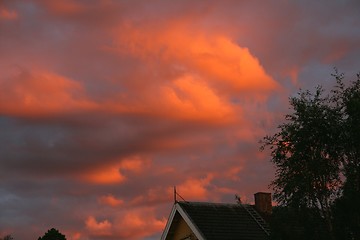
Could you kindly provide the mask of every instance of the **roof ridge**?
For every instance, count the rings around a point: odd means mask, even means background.
[[[211,202],[195,201],[177,201],[177,203],[184,204],[212,204],[216,205],[214,204],[219,205],[238,205],[240,206],[244,204],[237,203],[233,203],[217,202]]]
[[[251,239],[258,240],[263,240],[267,238],[267,234],[262,228],[247,211],[246,207],[251,208],[251,204],[208,202],[196,202],[180,201],[175,204],[175,207],[180,214],[191,229],[199,239],[248,239],[251,234]]]

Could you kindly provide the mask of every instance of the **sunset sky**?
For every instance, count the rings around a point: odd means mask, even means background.
[[[273,133],[289,111],[288,96],[294,96],[299,89],[312,89],[319,84],[330,87],[335,83],[331,75],[335,66],[351,81],[360,69],[360,1],[302,0],[252,1],[126,0],[0,0],[0,237],[11,233],[15,240],[27,240],[36,239],[52,227],[58,229],[70,240],[94,240],[111,239],[148,240],[159,239],[173,204],[172,188],[176,186],[181,196],[190,201],[235,202],[234,194],[240,195],[243,201],[251,204],[254,192],[269,191],[268,186],[275,173],[268,152],[259,152],[259,140],[267,134]]]

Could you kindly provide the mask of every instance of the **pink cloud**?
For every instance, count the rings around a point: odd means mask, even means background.
[[[92,236],[107,236],[111,235],[112,225],[108,220],[98,221],[93,216],[89,216],[86,220],[85,222],[86,228]]]
[[[258,59],[249,52],[249,49],[241,47],[234,43],[228,36],[207,30],[201,31],[193,26],[189,20],[181,20],[177,21],[170,21],[159,26],[148,25],[134,27],[130,24],[121,27],[113,33],[119,42],[115,45],[115,50],[122,54],[127,53],[137,56],[147,61],[151,61],[155,58],[165,63],[173,62],[174,66],[181,71],[192,72],[201,76],[212,82],[218,86],[227,90],[244,92],[259,91],[267,92],[278,88],[277,83],[269,76],[265,72]]]
[[[111,206],[112,207],[116,207],[120,206],[124,204],[124,201],[121,199],[119,199],[110,194],[104,196],[102,196],[99,198],[99,202],[102,204]]]
[[[149,165],[151,164],[151,160],[144,157],[137,156],[133,156],[121,160],[120,166],[119,167],[122,172],[139,174],[141,173],[150,167]]]
[[[3,7],[0,6],[0,21],[1,19],[6,20],[14,20],[18,18],[18,13],[16,11],[7,9]]]
[[[267,74],[257,58],[250,53],[249,49],[241,47],[233,42],[230,37],[223,34],[215,33],[209,30],[199,31],[187,20],[178,20],[161,23],[157,26],[142,23],[137,25],[129,24],[121,24],[112,32],[116,40],[112,47],[108,47],[106,51],[113,51],[120,56],[131,56],[139,59],[144,66],[145,71],[154,72],[160,77],[151,77],[148,84],[142,85],[140,79],[149,78],[133,72],[129,78],[122,82],[131,92],[136,93],[136,98],[132,95],[122,94],[107,100],[109,110],[154,116],[179,120],[203,122],[207,124],[226,124],[233,123],[242,118],[242,107],[231,102],[234,97],[242,99],[250,96],[254,102],[265,102],[269,95],[280,90],[280,86]]]
[[[52,73],[44,71],[28,72],[24,71],[8,79],[0,79],[0,86],[2,90],[2,94],[0,96],[0,111],[2,114],[19,116],[50,116],[58,114],[92,110],[98,106],[95,103],[88,99],[81,84],[65,77]]]
[[[153,208],[139,208],[141,209],[131,210],[127,211],[124,215],[116,219],[114,225],[114,235],[121,239],[142,239],[145,237],[150,236],[154,234],[154,232],[161,232],[166,224],[166,219],[164,218],[160,219],[155,216],[155,212]]]
[[[112,160],[104,161],[103,165],[98,164],[93,168],[87,169],[75,176],[75,178],[91,183],[104,185],[111,184],[109,185],[123,183],[127,180],[128,176],[138,175],[144,171],[148,168],[150,163],[151,163],[149,159],[143,159],[138,156],[132,156],[134,157],[122,158],[116,160]]]
[[[134,206],[143,206],[158,205],[156,204],[167,202],[171,202],[173,189],[170,187],[153,187],[142,193],[141,194],[130,201],[129,205]]]
[[[208,189],[207,188],[211,183],[211,182],[214,178],[213,174],[208,174],[208,175],[202,178],[189,178],[177,187],[179,193],[186,199],[198,200],[202,200],[204,201],[209,198],[210,193]]]
[[[94,216],[90,216],[85,220],[86,231],[84,234],[89,234],[92,237],[98,238],[99,237],[135,240],[142,239],[145,237],[150,236],[154,234],[154,232],[160,232],[165,226],[166,222],[166,218],[158,218],[154,208],[144,207],[139,208],[132,208],[125,211],[118,211],[116,215],[113,216],[113,220],[111,222],[107,219],[99,221]],[[81,232],[81,236],[83,235]]]
[[[80,179],[91,183],[104,185],[111,184],[118,184],[123,182],[127,179],[126,178],[120,171],[119,165],[115,164],[117,165],[108,166],[104,166],[93,170],[88,171],[84,173],[79,176]]]
[[[175,80],[170,86],[167,86],[162,89],[163,95],[160,99],[167,105],[162,108],[163,114],[172,116],[178,119],[193,119],[205,121],[212,121],[229,122],[234,120],[235,116],[231,104],[224,99],[221,99],[221,96],[217,95],[210,86],[200,79],[197,79],[192,76],[185,76]]]

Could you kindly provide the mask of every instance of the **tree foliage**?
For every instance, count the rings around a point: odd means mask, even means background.
[[[326,227],[319,214],[315,209],[309,209],[306,211],[299,211],[291,207],[275,206],[273,210],[270,222],[271,233],[270,240],[311,240],[327,240],[331,238],[326,230]]]
[[[6,235],[2,238],[0,238],[2,240],[11,240],[15,239],[11,236],[13,235],[8,234],[10,235]]]
[[[44,235],[44,236],[38,238],[38,240],[66,240],[66,239],[65,235],[61,234],[57,229],[53,228],[51,228],[51,229],[47,231]]]
[[[262,139],[262,149],[268,147],[271,151],[271,159],[276,169],[275,179],[270,184],[274,191],[274,197],[281,206],[285,206],[304,211],[311,209],[315,209],[327,227],[327,231],[334,237],[334,223],[346,209],[349,204],[355,209],[360,201],[360,75],[357,75],[357,79],[346,86],[343,80],[345,76],[335,71],[336,84],[330,92],[326,93],[322,86],[318,86],[314,92],[301,90],[298,95],[289,99],[291,113],[285,116],[285,122],[278,126],[278,132]],[[353,209],[351,223],[352,228],[347,227],[348,235],[355,236],[360,227],[360,211]],[[336,231],[344,231],[337,227]],[[343,221],[350,221],[348,218]]]
[[[343,173],[346,178],[342,187],[342,194],[336,201],[333,207],[335,216],[334,222],[336,235],[338,239],[360,239],[360,159],[360,73],[357,76],[357,81],[354,81],[351,86],[345,88],[342,84],[337,94],[341,97],[337,100],[341,103],[342,111],[344,116],[343,129],[343,144],[344,152]]]

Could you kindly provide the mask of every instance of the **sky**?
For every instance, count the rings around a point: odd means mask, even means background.
[[[274,132],[289,111],[288,96],[295,96],[299,89],[312,89],[320,84],[327,88],[335,83],[331,76],[335,67],[345,74],[347,82],[353,79],[360,68],[360,2],[356,0],[335,1],[330,0],[258,1],[226,0],[222,1],[158,0],[0,0],[0,237],[10,233],[16,239],[28,240],[37,238],[53,227],[65,234],[68,240],[97,240],[110,239],[151,240],[160,238],[173,204],[173,185],[183,198],[189,201],[235,202],[235,194],[239,195],[244,203],[253,203],[253,193],[261,191],[271,192],[267,185],[274,179],[274,171],[268,151],[260,152],[259,140]]]

